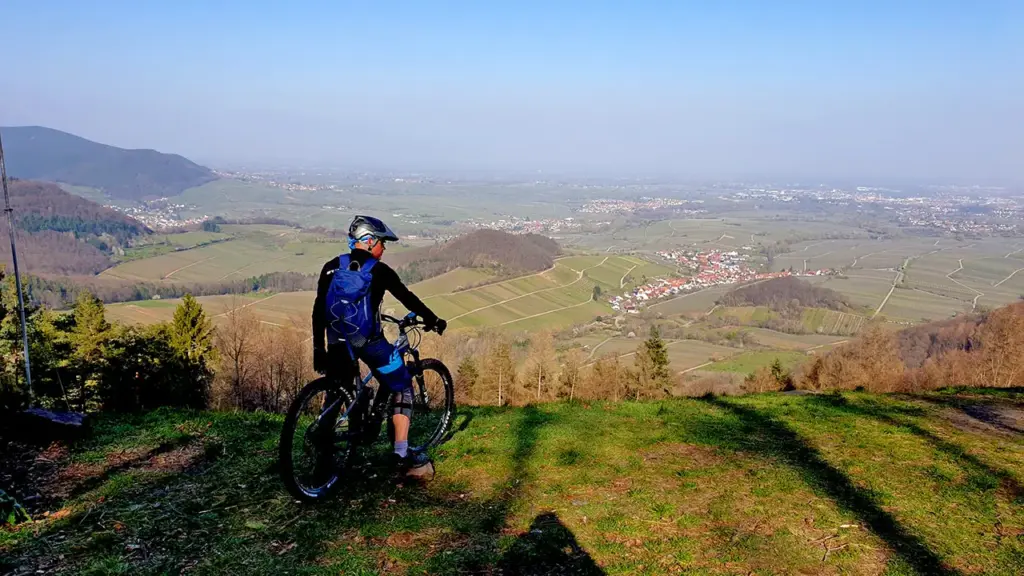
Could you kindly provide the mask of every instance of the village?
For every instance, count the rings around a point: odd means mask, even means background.
[[[682,206],[693,204],[702,204],[704,200],[684,200],[668,198],[660,198],[642,197],[637,200],[609,199],[595,199],[584,204],[578,211],[579,213],[598,214],[633,213],[644,211],[652,211],[672,209],[684,214],[694,214],[707,213],[702,209],[681,209]]]
[[[612,297],[609,301],[613,310],[629,313],[638,313],[648,302],[685,293],[693,292],[718,285],[733,284],[789,276],[820,276],[834,274],[838,272],[832,269],[807,270],[799,272],[788,270],[774,272],[758,272],[747,264],[747,256],[737,251],[689,251],[660,251],[656,254],[682,268],[692,271],[690,277],[659,278],[637,287],[629,293]]]
[[[173,203],[166,197],[155,200],[143,202],[141,206],[121,206],[110,204],[105,207],[125,214],[133,218],[152,230],[162,231],[200,224],[210,217],[206,215],[184,219],[179,213],[186,210],[195,210],[195,206],[178,203]]]

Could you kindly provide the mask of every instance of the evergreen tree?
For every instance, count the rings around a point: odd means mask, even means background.
[[[671,380],[668,355],[666,346],[656,326],[651,326],[649,338],[639,346],[635,355],[636,381],[635,398],[639,399],[643,395],[668,386]]]
[[[479,372],[472,356],[466,356],[460,363],[457,369],[456,381],[457,381],[456,387],[468,394],[472,395],[477,386],[479,378]]]
[[[190,294],[186,294],[175,311],[173,320],[169,327],[169,343],[176,357],[182,364],[181,368],[184,374],[184,388],[180,394],[183,404],[195,407],[206,407],[209,389],[209,381],[212,375],[210,368],[214,360],[213,333],[212,323],[199,303]]]
[[[211,353],[213,349],[213,326],[201,305],[191,294],[186,294],[175,311],[171,327],[171,346],[179,356],[190,362],[197,363],[205,360]]]
[[[71,363],[77,375],[78,385],[81,391],[80,402],[80,409],[84,411],[90,407],[89,402],[94,399],[98,383],[97,378],[106,361],[106,344],[110,340],[113,331],[110,324],[106,321],[103,303],[88,292],[82,292],[78,298],[73,312],[74,326],[70,335],[73,351]]]

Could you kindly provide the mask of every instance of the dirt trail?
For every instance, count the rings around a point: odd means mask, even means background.
[[[963,270],[963,263],[962,259],[959,259],[957,269],[949,273],[946,277],[954,283],[975,293],[976,294],[972,302],[972,312],[977,308],[977,300],[985,294],[953,278],[952,275]]]
[[[161,279],[168,279],[172,277],[176,273],[196,265],[212,260],[216,258],[216,256],[211,257],[196,261],[183,266],[176,269],[170,272]]]

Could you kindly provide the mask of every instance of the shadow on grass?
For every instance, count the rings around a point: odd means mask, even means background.
[[[548,512],[537,516],[532,523],[528,532],[517,539],[499,562],[497,567],[502,575],[538,575],[561,574],[584,576],[600,576],[605,574],[577,542],[574,535],[561,521],[556,514]]]
[[[739,442],[742,448],[779,460],[798,471],[813,488],[826,495],[842,508],[858,516],[869,529],[888,544],[903,562],[920,574],[933,575],[954,575],[960,573],[948,566],[923,542],[881,507],[868,492],[857,487],[848,476],[825,460],[820,453],[783,422],[740,404],[715,397],[703,397],[703,401],[734,414],[741,421],[745,435]]]
[[[466,430],[474,417],[473,412],[464,412],[461,414],[462,420],[458,426],[453,425],[449,431],[442,437],[440,444],[447,443],[457,434]]]
[[[952,457],[976,474],[996,478],[1013,500],[1020,504],[1024,504],[1024,486],[1007,471],[988,465],[959,445],[944,439],[903,416],[907,412],[897,406],[891,406],[872,401],[860,401],[855,403],[840,395],[822,395],[814,398],[813,401],[853,415],[871,418],[894,427],[906,429],[926,441],[937,451]]]
[[[187,436],[181,436],[172,440],[164,442],[154,448],[107,467],[100,474],[85,478],[69,491],[69,498],[73,499],[99,487],[118,474],[140,467],[156,457],[186,446],[194,440]]]
[[[44,524],[26,527],[28,537],[9,545],[0,556],[0,573],[16,575],[39,573],[176,573],[195,563],[230,539],[231,535],[217,527],[236,518],[233,510],[266,501],[267,491],[239,491],[237,481],[258,482],[266,467],[265,462],[245,448],[264,444],[277,435],[272,422],[262,419],[245,427],[237,427],[223,440],[236,448],[217,457],[195,451],[196,458],[182,461],[177,469],[150,470],[147,465],[153,457],[203,442],[201,437],[179,437],[164,442],[138,456],[112,466],[78,484],[62,509],[51,515]],[[111,449],[108,436],[105,441],[80,447],[95,450]],[[220,494],[226,495],[218,504],[211,502]]]
[[[511,534],[507,524],[515,512],[530,510],[529,491],[535,480],[531,465],[541,432],[554,416],[532,406],[515,412],[507,436],[511,440],[508,475],[488,499],[465,498],[468,488],[455,484],[436,489],[399,485],[374,453],[364,475],[348,483],[335,500],[312,506],[297,505],[285,492],[275,472],[276,451],[269,449],[279,436],[280,420],[252,415],[218,415],[212,433],[218,433],[225,449],[216,459],[197,462],[198,475],[192,469],[162,473],[148,472],[144,460],[127,462],[97,481],[78,498],[78,507],[57,521],[51,518],[2,550],[0,573],[78,572],[150,574],[183,572],[276,574],[303,566],[349,573],[393,573],[404,555],[415,554],[414,565],[427,573],[485,573],[528,574],[551,573],[594,575],[602,573],[564,525],[552,514],[540,514],[526,534]],[[100,444],[88,447],[94,450],[110,449],[118,437],[112,434]],[[173,424],[196,416],[168,414],[165,419]],[[443,461],[437,473],[446,473]]]

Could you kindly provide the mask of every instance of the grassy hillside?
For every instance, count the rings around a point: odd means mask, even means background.
[[[464,574],[469,573],[572,574],[1020,574],[1024,569],[1024,439],[1021,426],[1024,394],[1009,392],[997,397],[978,392],[891,397],[856,394],[812,396],[767,395],[634,404],[550,405],[520,409],[464,409],[456,420],[457,434],[435,454],[438,477],[426,487],[395,485],[373,456],[361,481],[354,481],[336,501],[316,507],[301,507],[285,494],[276,476],[274,455],[281,418],[268,415],[161,411],[142,417],[107,417],[98,421],[94,438],[70,449],[53,445],[40,454],[8,448],[5,470],[28,470],[35,482],[16,481],[13,492],[21,499],[37,490],[41,498],[28,501],[37,522],[0,534],[0,570],[16,573],[224,574]]]
[[[185,190],[215,180],[213,172],[178,155],[161,153],[153,150],[129,150],[106,145],[53,129],[35,126],[1,128],[9,176],[18,178],[44,180],[100,189],[112,197],[135,200],[178,195]]]

